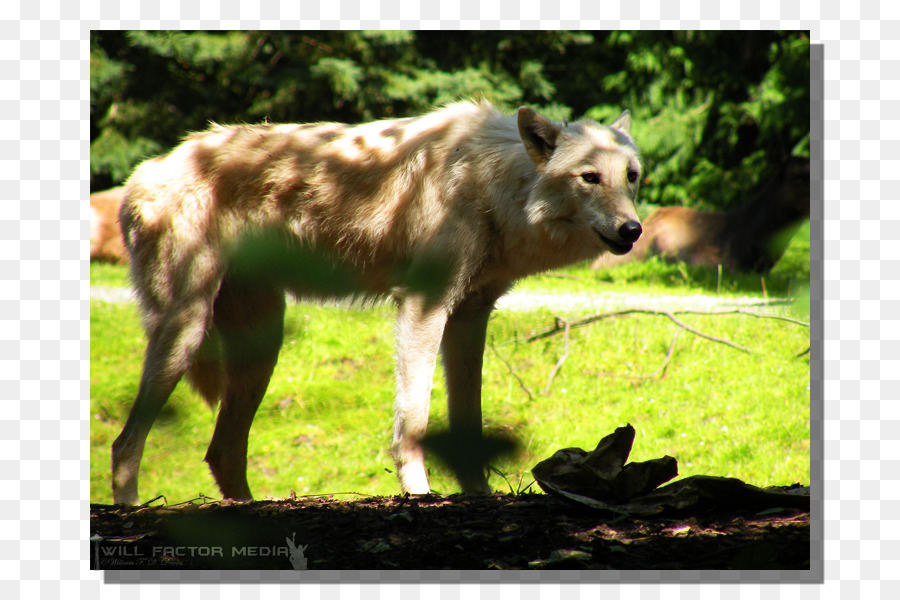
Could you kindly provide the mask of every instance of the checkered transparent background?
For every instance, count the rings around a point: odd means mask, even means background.
[[[511,598],[610,597],[627,598],[900,597],[900,528],[897,515],[900,482],[900,346],[896,316],[900,269],[900,135],[900,64],[896,32],[900,6],[886,2],[828,3],[821,7],[795,2],[634,2],[462,1],[458,2],[284,1],[201,3],[151,2],[46,2],[10,0],[0,7],[0,272],[0,400],[0,593],[3,597],[146,598],[184,594],[215,598],[309,595],[322,598]],[[824,458],[824,584],[779,586],[759,582],[736,585],[713,583],[738,579],[718,574],[683,573],[681,586],[659,586],[653,582],[673,580],[655,572],[628,577],[644,585],[559,584],[581,581],[578,574],[534,576],[541,584],[438,585],[461,580],[458,573],[429,576],[430,583],[379,583],[379,574],[336,575],[300,588],[218,584],[273,580],[258,573],[130,573],[108,578],[88,570],[89,389],[88,184],[89,161],[89,31],[93,29],[304,28],[748,28],[810,29],[814,43],[824,43],[824,164],[812,164],[824,174],[824,264],[813,273],[814,286],[824,278],[823,328],[813,330],[812,372],[823,374],[824,404],[812,413],[824,416],[815,450]],[[188,587],[158,583],[194,582]]]

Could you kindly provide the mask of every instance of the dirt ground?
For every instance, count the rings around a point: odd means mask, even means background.
[[[773,508],[764,511],[716,510],[639,519],[619,516],[539,492],[516,495],[495,494],[485,497],[450,495],[338,498],[329,496],[243,503],[201,501],[175,506],[134,507],[91,505],[91,565],[93,569],[254,569],[422,570],[549,569],[603,570],[660,569],[694,570],[758,569],[805,570],[810,568],[810,512],[794,508]]]

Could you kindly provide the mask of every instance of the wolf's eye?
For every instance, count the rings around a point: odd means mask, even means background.
[[[581,175],[581,177],[586,183],[593,184],[599,184],[600,180],[599,175],[593,172],[586,172]]]
[[[636,170],[629,170],[627,174],[627,178],[630,183],[633,183],[637,181],[639,174]]]

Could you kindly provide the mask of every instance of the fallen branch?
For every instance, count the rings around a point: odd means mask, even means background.
[[[786,321],[800,326],[809,327],[808,323],[779,315],[772,315],[757,313],[740,308],[716,311],[704,311],[687,309],[667,311],[647,308],[629,308],[592,315],[576,321],[566,322],[571,329],[584,326],[603,319],[632,314],[646,314],[662,316],[667,316],[677,314],[690,314],[706,316],[716,316],[734,314],[750,316],[757,318],[766,318]],[[565,329],[559,325],[563,320],[557,317],[558,321],[551,327],[543,331],[533,334],[526,338],[526,342],[530,342],[557,334]]]
[[[752,350],[727,340],[706,334],[689,326],[678,319],[670,312],[666,311],[660,311],[660,313],[667,317],[679,326],[688,331],[700,337],[719,343],[726,345],[749,354],[752,354]]]
[[[624,309],[622,310],[603,313],[590,316],[577,321],[570,322],[566,321],[566,326],[572,328],[581,327],[602,319],[636,313],[646,313],[650,311],[642,309]],[[555,335],[564,329],[558,326],[562,320],[556,316],[554,326],[543,331],[531,335],[526,338],[526,342],[530,342]]]
[[[756,317],[757,318],[765,318],[785,321],[808,328],[810,324],[805,322],[780,315],[776,315],[756,313],[739,308],[728,311],[713,311],[709,312],[703,311],[696,311],[691,313],[694,314],[711,315],[734,314],[738,314]]]
[[[687,309],[670,311],[644,308],[630,308],[592,315],[576,321],[568,321],[556,316],[554,326],[529,336],[525,341],[530,342],[552,336],[563,331],[568,335],[568,329],[584,326],[603,319],[634,314],[645,314],[661,316],[665,316],[681,327],[700,337],[719,343],[724,344],[741,351],[752,354],[752,350],[724,339],[709,335],[691,327],[676,318],[674,314],[690,314],[706,316],[716,316],[734,314],[780,320],[805,327],[809,327],[808,323],[780,315],[771,315],[758,313],[739,308],[716,311],[703,311]]]

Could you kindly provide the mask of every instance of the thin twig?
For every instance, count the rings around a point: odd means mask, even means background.
[[[625,309],[614,311],[590,316],[577,321],[570,322],[566,322],[566,326],[572,328],[581,327],[602,319],[636,313],[650,313],[655,314],[657,311],[646,310],[642,309]],[[552,336],[564,330],[559,326],[562,321],[559,317],[555,317],[555,322],[554,326],[541,332],[530,335],[526,338],[526,342],[530,342]]]
[[[809,328],[809,323],[781,315],[765,314],[756,313],[739,308],[729,311],[707,312],[698,312],[693,314],[708,314],[712,315],[725,314],[740,314],[760,318],[765,318],[785,321],[794,324]]]
[[[665,374],[665,372],[673,354],[674,347],[677,340],[681,333],[680,329],[679,331],[676,331],[668,350],[664,362],[651,374],[660,380]]]
[[[152,503],[158,500],[162,499],[164,504],[164,505],[168,505],[168,499],[163,495],[158,495],[158,496],[147,501],[138,506],[138,509],[149,508]],[[193,502],[192,500],[187,502]],[[181,503],[184,504],[186,503]]]
[[[714,311],[704,311],[689,309],[666,311],[656,309],[638,308],[629,308],[592,315],[576,321],[567,322],[571,328],[581,327],[603,319],[632,314],[668,315],[673,314],[690,314],[706,316],[716,316],[732,314],[737,314],[761,318],[781,320],[805,327],[809,327],[808,323],[780,315],[772,315],[752,312],[742,308]],[[528,336],[525,341],[530,342],[557,334],[565,329],[556,321],[554,326],[540,332]]]
[[[516,380],[521,388],[532,402],[534,400],[534,396],[506,359],[497,351],[494,345],[494,341],[493,336],[491,336],[489,345],[494,354],[503,362],[509,372]]]
[[[535,333],[525,339],[529,342],[549,337],[564,330],[568,336],[568,329],[584,326],[602,319],[633,314],[645,314],[665,316],[681,327],[700,337],[719,343],[724,344],[741,351],[752,354],[752,350],[724,339],[709,335],[692,328],[675,317],[674,314],[693,314],[707,316],[715,316],[733,314],[737,314],[761,318],[769,318],[789,322],[800,326],[809,327],[808,323],[779,315],[772,315],[757,313],[740,308],[716,311],[703,311],[687,309],[670,311],[640,308],[631,308],[592,315],[576,321],[566,321],[557,316],[553,326],[541,332]]]
[[[749,354],[753,354],[751,350],[745,347],[727,340],[706,334],[689,326],[678,319],[670,312],[662,310],[660,314],[663,314],[671,320],[677,325],[698,336],[719,343],[726,345]]]
[[[557,326],[561,320],[564,325],[564,349],[562,355],[552,370],[548,378],[547,384],[542,392],[544,395],[548,394],[554,378],[564,362],[567,359],[569,351],[569,323],[557,317]]]

